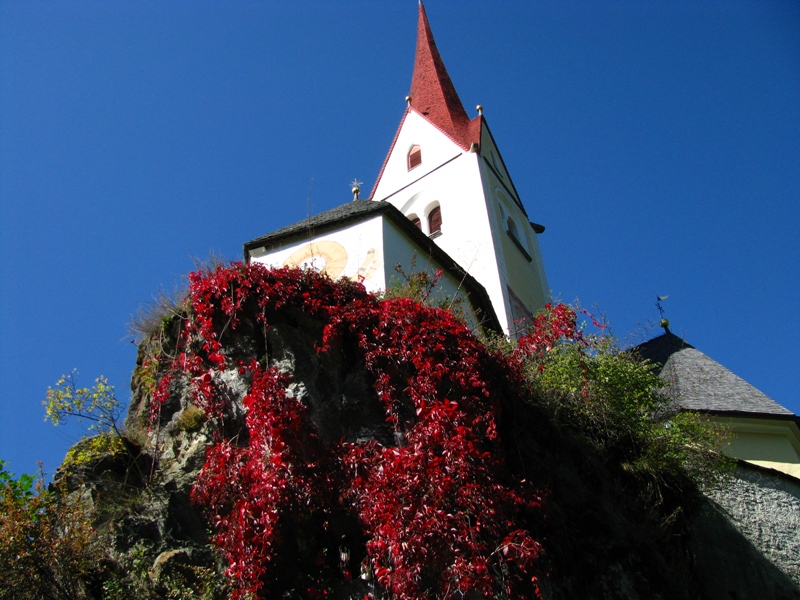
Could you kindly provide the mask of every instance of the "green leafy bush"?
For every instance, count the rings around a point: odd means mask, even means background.
[[[731,463],[719,451],[725,439],[726,431],[705,421],[697,414],[681,412],[663,392],[664,382],[654,371],[654,365],[622,350],[604,323],[599,322],[587,311],[564,304],[549,305],[537,316],[531,332],[522,338],[512,352],[520,362],[537,403],[546,409],[559,425],[568,429],[606,455],[621,462],[627,470],[659,478],[687,479],[701,486],[716,485],[730,471]],[[579,323],[578,314],[583,314],[587,319]]]

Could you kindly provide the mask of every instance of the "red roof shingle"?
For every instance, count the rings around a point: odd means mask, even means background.
[[[420,1],[415,63],[411,87],[411,107],[448,135],[462,147],[468,149],[472,142],[478,142],[480,128],[473,127],[451,80],[435,43],[425,11],[424,6]]]

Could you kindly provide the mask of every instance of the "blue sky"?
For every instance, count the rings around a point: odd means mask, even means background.
[[[238,260],[243,242],[349,200],[349,182],[355,177],[371,188],[403,112],[413,66],[417,11],[416,1],[260,2],[0,2],[0,360],[4,375],[0,395],[0,455],[17,472],[33,472],[39,459],[51,474],[82,429],[44,424],[41,400],[60,375],[77,367],[82,384],[106,374],[125,402],[137,352],[125,327],[140,304],[180,284],[196,258],[213,252]],[[480,102],[531,219],[548,227],[540,240],[551,288],[562,298],[600,307],[620,337],[640,341],[658,333],[645,327],[657,321],[656,295],[669,294],[665,306],[673,331],[793,411],[800,414],[798,341],[793,327],[800,308],[800,235],[800,4],[786,1],[664,2],[487,2],[431,0],[425,5],[438,47],[469,115]]]

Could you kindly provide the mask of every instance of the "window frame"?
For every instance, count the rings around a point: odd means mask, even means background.
[[[417,167],[421,165],[422,162],[421,149],[420,145],[414,143],[410,148],[407,154],[407,170],[410,171]]]
[[[442,230],[443,220],[442,215],[441,206],[437,204],[428,212],[427,219],[428,229],[429,235],[441,234]],[[433,226],[438,219],[438,227]]]

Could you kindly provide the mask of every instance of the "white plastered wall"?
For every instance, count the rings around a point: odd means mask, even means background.
[[[519,206],[521,201],[515,189],[490,132],[484,123],[482,134],[481,153],[485,160],[481,164],[484,182],[484,191],[491,210],[495,211],[496,233],[501,241],[502,253],[506,267],[504,274],[507,282],[530,312],[534,314],[548,301],[550,295],[537,235],[533,230],[526,214]],[[517,240],[530,257],[530,261],[521,253],[514,242],[508,235],[508,223],[509,217],[516,226]]]
[[[421,218],[424,232],[428,233],[426,218],[431,208],[436,205],[440,206],[442,217],[441,234],[434,238],[436,243],[485,287],[501,324],[507,324],[507,308],[498,270],[497,252],[484,197],[478,156],[461,148],[425,119],[411,110],[406,118],[374,195],[375,200],[386,200],[394,205],[406,216],[415,215]],[[422,165],[409,171],[407,167],[407,152],[414,145],[420,145],[422,153]]]
[[[434,274],[441,269],[442,274],[431,294],[430,300],[444,300],[461,309],[471,329],[476,330],[479,324],[479,318],[470,304],[466,300],[466,294],[461,281],[452,274],[445,270],[448,265],[442,265],[436,260],[423,248],[412,242],[392,221],[384,219],[384,249],[386,277],[389,286],[404,283],[402,276],[395,269],[395,265],[400,264],[408,272],[409,266],[413,257],[415,264],[415,272],[426,271],[430,274]],[[465,300],[461,302],[456,302],[460,298]]]
[[[536,235],[529,223],[527,217],[510,197],[508,189],[499,183],[494,173],[484,167],[484,178],[489,209],[494,212],[493,230],[499,245],[499,253],[502,257],[501,276],[522,302],[530,313],[534,314],[548,301],[549,291]],[[509,234],[509,220],[514,224],[515,238],[525,253],[522,252]]]
[[[321,272],[325,272],[334,279],[344,277],[354,280],[361,280],[368,291],[375,292],[385,289],[386,284],[383,245],[383,236],[382,217],[378,215],[372,218],[323,235],[315,236],[313,240],[294,240],[277,248],[268,249],[264,255],[251,254],[251,261],[261,263],[269,267],[296,266],[311,268]]]
[[[368,292],[377,293],[386,289],[387,285],[403,284],[402,276],[394,268],[399,263],[408,272],[413,258],[415,262],[415,271],[426,271],[432,274],[439,270],[443,271],[431,296],[432,300],[443,299],[450,300],[465,297],[461,281],[446,271],[447,265],[441,264],[432,257],[426,249],[416,244],[393,222],[382,215],[377,215],[367,221],[344,227],[326,234],[317,236],[312,240],[295,240],[260,254],[252,250],[250,259],[271,268],[290,266],[309,268],[326,273],[334,279],[344,277],[354,280],[361,280]],[[469,325],[475,331],[481,322],[470,304],[466,301],[459,304]]]
[[[497,178],[476,153],[465,151],[418,114],[411,110],[405,119],[374,195],[374,200],[388,200],[407,216],[416,216],[421,219],[423,232],[428,233],[427,216],[433,206],[440,205],[442,217],[441,233],[434,241],[485,287],[500,321],[507,333],[512,320],[506,285],[510,285],[516,294],[533,314],[543,306],[549,294],[536,236],[522,210],[508,197],[508,214],[512,215],[532,260],[529,264],[507,236],[495,193],[501,186]],[[407,154],[412,145],[419,145],[422,153],[422,164],[409,171],[407,167]],[[482,139],[487,140],[506,179],[506,185],[513,189],[488,131],[484,129]]]
[[[416,180],[426,175],[441,165],[464,152],[459,146],[421,116],[412,110],[407,114],[385,166],[379,183],[373,195],[373,200],[388,200],[398,206],[389,196]],[[422,161],[420,165],[409,171],[407,161],[408,152],[413,145],[419,145],[422,153]]]
[[[796,424],[790,421],[736,417],[718,417],[708,417],[711,422],[718,423],[729,429],[731,435],[727,443],[722,449],[725,454],[737,459],[746,461],[759,466],[776,470],[800,479],[800,433]]]

